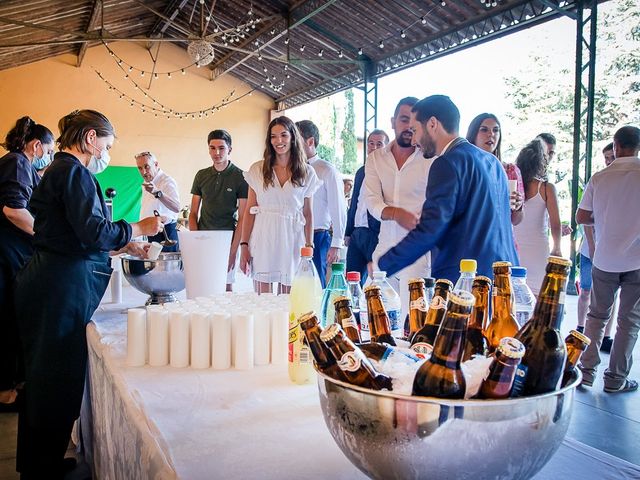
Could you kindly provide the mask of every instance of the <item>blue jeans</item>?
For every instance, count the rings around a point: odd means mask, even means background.
[[[321,283],[323,290],[326,286],[327,259],[326,261],[328,251],[331,246],[331,242],[332,238],[328,230],[316,230],[314,233],[314,248],[313,261],[320,278]]]
[[[164,228],[168,238],[171,240],[175,240],[176,244],[172,246],[164,246],[161,252],[175,252],[179,251],[178,235],[177,230],[177,222],[171,222],[173,223],[165,224]],[[165,240],[165,235],[161,231],[159,234],[152,236],[148,236],[148,242],[161,242]]]
[[[580,254],[580,288],[586,290],[591,290],[592,286],[592,263],[590,259],[584,255]]]

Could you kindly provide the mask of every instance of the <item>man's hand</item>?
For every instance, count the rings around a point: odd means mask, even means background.
[[[413,230],[419,222],[420,216],[399,207],[395,207],[392,218],[394,220],[401,226],[409,231]]]
[[[142,185],[147,192],[151,194],[154,194],[156,189],[155,184],[154,186],[153,182],[144,182]]]
[[[147,258],[147,254],[150,244],[145,242],[129,242],[123,250],[130,255],[141,258]]]
[[[327,255],[326,260],[328,265],[330,265],[334,263],[339,261],[340,248],[338,247],[330,247],[327,253]]]

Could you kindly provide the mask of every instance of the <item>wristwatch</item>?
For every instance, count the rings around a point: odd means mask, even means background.
[[[163,195],[162,191],[156,191],[158,192],[154,193],[154,197],[158,199],[160,199]]]

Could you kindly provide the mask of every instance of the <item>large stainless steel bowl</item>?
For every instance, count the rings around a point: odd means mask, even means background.
[[[378,479],[471,479],[510,480],[531,478],[544,466],[557,450],[566,434],[571,418],[575,389],[581,380],[579,372],[570,384],[558,391],[538,396],[501,400],[465,400],[453,401],[427,397],[417,397],[374,391],[354,386],[318,373],[318,384],[322,411],[329,431],[340,448],[353,464],[370,477]]]
[[[181,253],[161,253],[157,260],[153,261],[127,255],[121,256],[123,270],[125,278],[138,290],[150,295],[145,305],[170,303],[176,301],[174,294],[181,291],[185,288],[185,283],[182,258]]]

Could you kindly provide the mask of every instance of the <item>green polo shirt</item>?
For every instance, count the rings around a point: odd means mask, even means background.
[[[248,191],[248,185],[243,176],[243,171],[231,163],[221,173],[211,167],[197,171],[190,194],[201,196],[201,202],[200,215],[198,221],[198,230],[235,230],[237,222],[238,199],[247,199]]]

